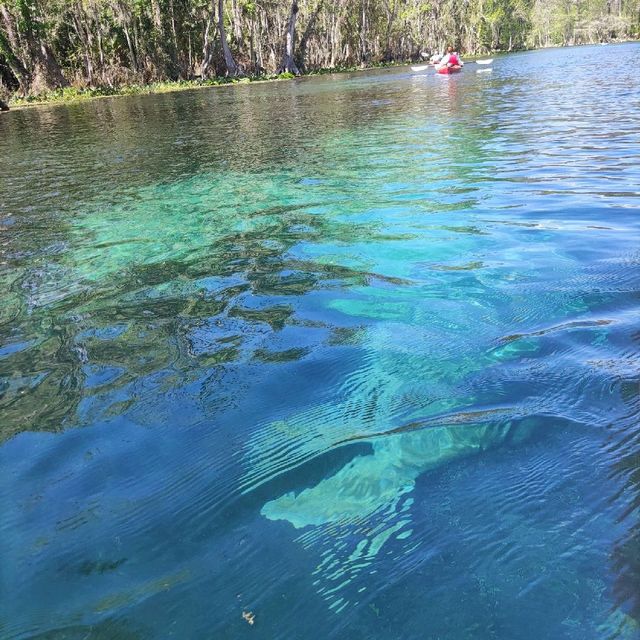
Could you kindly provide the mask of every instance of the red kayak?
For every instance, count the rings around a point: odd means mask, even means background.
[[[445,74],[443,75],[455,73],[461,71],[462,67],[458,65],[454,65],[452,66],[445,66],[437,68],[436,67],[436,72],[440,74]]]

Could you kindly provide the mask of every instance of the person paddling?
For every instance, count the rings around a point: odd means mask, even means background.
[[[463,64],[458,55],[454,50],[452,46],[447,47],[447,52],[440,62],[439,68],[447,67],[462,68]]]

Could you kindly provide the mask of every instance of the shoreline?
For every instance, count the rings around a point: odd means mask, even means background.
[[[10,98],[8,102],[11,112],[36,107],[62,105],[70,104],[98,99],[160,94],[219,87],[226,87],[301,79],[311,77],[407,66],[412,63],[403,61],[362,66],[330,68],[311,71],[297,76],[287,73],[277,75],[243,76],[235,78],[217,77],[206,80],[194,80],[160,81],[142,85],[128,85],[114,89],[104,88],[96,88],[76,89],[68,87],[63,89],[56,89],[46,94],[27,98]]]
[[[140,85],[128,85],[113,89],[100,87],[81,89],[70,87],[56,90],[30,98],[8,98],[9,111],[16,111],[35,107],[65,105],[99,99],[149,95],[212,88],[300,79],[317,76],[359,72],[402,67],[418,63],[414,61],[401,61],[348,67],[326,68],[316,70],[296,76],[289,73],[277,75],[245,76],[235,78],[217,77],[206,80],[193,80],[161,81]],[[588,43],[576,45],[555,45],[510,51],[498,51],[482,54],[472,54],[465,57],[467,62],[471,63],[488,56],[504,56],[509,54],[560,48],[587,46],[598,46],[603,43]],[[619,44],[638,43],[640,40],[631,39],[605,43],[614,45]]]

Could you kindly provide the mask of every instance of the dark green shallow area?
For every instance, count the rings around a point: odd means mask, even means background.
[[[15,111],[0,116],[0,635],[1,639],[96,640],[281,638],[513,640],[636,640],[640,629],[640,44],[533,52],[497,58],[490,70],[470,64],[456,77],[399,69]]]

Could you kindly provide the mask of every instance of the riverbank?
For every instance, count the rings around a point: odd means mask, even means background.
[[[188,80],[155,82],[143,85],[129,85],[115,88],[107,87],[92,87],[79,89],[72,87],[54,90],[41,94],[24,98],[20,97],[10,100],[9,104],[12,109],[16,109],[49,104],[69,103],[108,97],[116,97],[164,93],[217,86],[252,83],[288,79],[294,77],[288,73],[281,76],[229,78],[216,78],[205,80]]]
[[[259,83],[288,80],[305,77],[362,71],[380,68],[387,68],[405,66],[411,62],[402,60],[402,62],[380,63],[363,66],[348,66],[316,70],[296,76],[290,73],[237,77],[239,78],[219,77],[204,80],[200,79],[156,82],[142,85],[131,85],[119,87],[104,87],[82,88],[67,87],[62,89],[58,89],[34,96],[11,98],[8,103],[12,110],[52,104],[63,104],[100,98],[155,94],[222,86]]]

